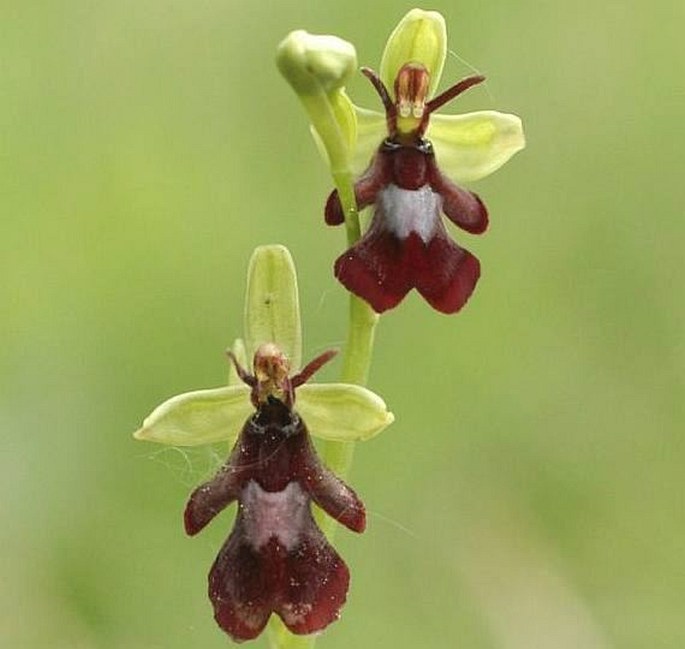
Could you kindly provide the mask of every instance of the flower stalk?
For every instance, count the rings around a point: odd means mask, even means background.
[[[326,156],[343,212],[348,248],[361,239],[361,227],[355,196],[351,159],[357,136],[356,116],[351,102],[345,93],[344,85],[357,67],[356,53],[352,45],[336,37],[311,35],[301,29],[288,35],[277,48],[276,64],[299,98],[310,120],[316,139]],[[367,303],[350,293],[348,312],[348,332],[342,360],[341,381],[362,386],[367,383],[373,348],[375,327],[379,317]],[[325,441],[322,453],[325,462],[339,475],[344,477],[350,469],[353,455],[353,444]],[[327,521],[321,522],[328,536],[332,535],[335,525]]]
[[[304,75],[302,68],[311,58],[301,53],[319,45],[333,45],[335,51],[342,52],[356,69],[356,54],[351,44],[341,45],[339,40],[325,42],[323,37],[317,37],[298,31],[290,34],[278,48],[277,65],[297,94],[308,115],[317,141],[328,159],[331,175],[339,195],[346,230],[347,246],[353,246],[361,237],[361,226],[355,196],[353,175],[350,162],[356,135],[356,118],[350,101],[342,88],[348,74],[339,74],[331,89],[331,80],[336,75],[308,65],[307,72],[318,71],[318,78],[314,72],[305,85],[300,82]],[[363,386],[367,383],[373,349],[375,329],[379,317],[365,301],[350,293],[349,297],[347,338],[343,353],[340,378],[342,382]],[[354,453],[354,444],[349,442],[323,441],[321,455],[324,462],[333,472],[344,479],[350,471]],[[290,634],[281,621],[275,617],[269,627],[271,648],[276,649],[308,649],[314,646],[315,638],[303,638]],[[317,511],[315,517],[319,526],[329,540],[334,537],[337,526],[336,522]],[[337,70],[343,70],[346,66],[339,65]]]

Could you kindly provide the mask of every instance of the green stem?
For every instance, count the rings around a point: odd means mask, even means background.
[[[341,378],[342,382],[365,385],[368,379],[373,348],[375,328],[379,317],[366,302],[351,293],[349,299],[347,341],[343,352]],[[345,218],[348,246],[354,245],[361,236],[361,229],[354,191],[352,176],[348,171],[333,174]],[[330,469],[340,477],[344,479],[350,470],[353,458],[354,442],[335,442],[327,441],[322,446],[323,460]],[[337,526],[336,522],[329,518],[323,518],[322,522],[324,531],[331,539]]]
[[[345,218],[348,248],[353,245],[361,238],[361,227],[356,202],[352,175],[348,168],[346,145],[333,111],[328,102],[324,102],[323,116],[320,96],[300,97],[327,149],[335,183]],[[342,358],[341,381],[363,386],[367,383],[373,349],[375,328],[379,317],[367,303],[350,293],[349,299],[347,339]],[[326,441],[321,444],[321,454],[323,461],[335,474],[344,479],[351,468],[355,443]],[[310,636],[296,636],[290,633],[278,616],[272,616],[269,625],[269,635],[270,649],[312,649],[317,638]],[[332,541],[338,526],[337,522],[317,509],[314,514],[318,524],[328,539]]]
[[[280,618],[276,615],[272,615],[268,624],[268,639],[269,649],[311,649],[314,645],[316,638],[315,636],[301,636],[293,635],[285,626]]]
[[[348,247],[353,245],[361,238],[361,228],[359,216],[357,208],[352,175],[348,170],[337,172],[333,171],[333,178],[338,192],[339,198],[345,217],[345,223]]]
[[[349,310],[349,322],[348,337],[343,360],[343,366],[340,381],[364,386],[367,383],[373,349],[375,329],[379,317],[367,303],[354,295],[350,295]]]
[[[373,348],[375,328],[379,316],[370,308],[368,304],[354,295],[350,295],[348,336],[343,357],[343,364],[340,381],[364,386],[367,382]],[[322,444],[322,454],[325,464],[339,477],[344,478],[348,473],[351,467],[355,446],[354,442],[329,442]],[[331,537],[337,525],[333,519],[326,517],[319,520],[328,536]]]

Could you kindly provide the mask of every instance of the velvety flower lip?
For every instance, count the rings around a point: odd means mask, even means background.
[[[259,346],[255,355],[253,375],[248,373],[235,361],[238,374],[249,386],[255,411],[247,420],[227,461],[212,479],[196,489],[189,499],[184,517],[187,534],[195,535],[231,502],[238,500],[238,510],[233,530],[221,549],[209,575],[209,595],[214,607],[216,621],[232,639],[239,642],[257,637],[265,627],[271,614],[276,613],[293,634],[310,634],[321,630],[337,619],[344,604],[349,583],[349,572],[343,560],[325,538],[313,519],[311,508],[312,500],[331,516],[353,531],[362,532],[365,527],[365,508],[355,492],[321,463],[313,446],[305,423],[294,408],[295,388],[303,383],[333,355],[329,352],[315,359],[295,376],[289,377],[287,359],[274,344]]]
[[[359,210],[373,204],[374,214],[370,227],[360,240],[335,261],[335,275],[348,290],[365,300],[379,313],[395,307],[413,287],[438,311],[449,314],[459,311],[470,297],[480,276],[480,265],[477,259],[450,239],[442,223],[441,212],[459,227],[473,234],[481,234],[488,226],[488,212],[479,197],[455,184],[452,179],[473,180],[491,173],[525,145],[519,117],[493,111],[482,111],[459,116],[439,116],[435,112],[467,89],[485,80],[481,74],[463,79],[435,97],[430,96],[437,86],[446,51],[444,21],[440,14],[415,9],[408,13],[393,32],[386,46],[379,75],[369,68],[361,68],[377,90],[385,110],[384,115],[355,107],[357,117],[354,164],[365,158],[367,167],[353,187]],[[344,223],[344,215],[337,191],[333,191],[326,202],[325,219],[330,226]]]

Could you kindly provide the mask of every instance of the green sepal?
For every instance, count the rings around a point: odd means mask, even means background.
[[[354,177],[359,177],[369,166],[375,155],[388,133],[386,115],[377,111],[363,108],[353,105],[356,119],[356,140],[351,155],[350,168]]]
[[[133,435],[136,439],[180,446],[192,446],[227,441],[233,442],[247,419],[254,411],[247,386],[240,385],[190,392],[173,397],[160,405],[145,419],[142,427]],[[356,385],[337,383],[306,384],[298,388],[295,409],[300,415],[313,436],[332,441],[363,441],[375,436],[394,421],[394,417],[380,397],[368,389]]]
[[[341,89],[328,97],[328,103],[330,107],[329,117],[334,119],[320,119],[310,125],[310,131],[320,154],[333,174],[348,170],[350,154],[355,151],[355,144],[358,140],[357,119],[357,109],[351,101],[345,91]],[[334,150],[336,146],[341,150]],[[308,103],[304,102],[306,108]],[[338,146],[342,143],[342,147]]]
[[[310,433],[314,436],[325,440],[341,442],[363,441],[375,436],[394,421],[394,416],[388,409],[383,399],[370,390],[357,385],[341,383],[311,383],[298,387],[295,408],[306,424]]]
[[[435,93],[438,84],[441,77],[447,50],[447,38],[445,20],[439,12],[414,9],[407,13],[393,31],[388,39],[382,56],[379,73],[380,77],[388,89],[392,92],[397,75],[402,66],[410,62],[420,63],[424,65],[430,74],[429,87],[429,96]]]
[[[249,264],[244,316],[245,347],[246,355],[250,363],[257,348],[264,343],[274,343],[286,354],[294,371],[300,368],[302,356],[302,343],[299,301],[296,272],[293,260],[288,249],[281,245],[267,245],[256,247]]]
[[[233,442],[247,419],[255,411],[250,399],[250,388],[243,384],[233,386],[189,392],[175,396],[162,403],[145,419],[141,428],[134,433],[135,439],[179,446],[194,446],[225,441]]]
[[[488,110],[456,115],[434,114],[431,119],[425,136],[433,143],[438,166],[445,176],[456,182],[466,182],[478,180],[492,173],[504,164],[517,152],[526,147],[521,118],[515,115]]]

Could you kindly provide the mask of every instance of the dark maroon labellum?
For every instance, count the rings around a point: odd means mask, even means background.
[[[255,377],[238,368],[240,376],[251,386],[256,412],[245,424],[228,460],[213,478],[193,491],[185,511],[185,527],[188,534],[195,535],[231,502],[238,500],[238,510],[233,530],[221,549],[209,573],[209,594],[218,624],[234,640],[239,642],[257,637],[264,628],[271,614],[276,613],[294,634],[307,634],[319,631],[338,618],[345,601],[349,582],[349,572],[345,563],[326,539],[312,517],[311,500],[352,531],[361,532],[365,529],[365,509],[355,492],[321,463],[315,451],[305,424],[292,407],[294,388],[302,383],[333,354],[328,353],[314,360],[297,376],[288,378],[282,355],[274,356],[274,345],[260,347],[255,357]]]
[[[408,64],[401,69],[395,84],[395,102],[380,79],[372,70],[362,69],[374,85],[384,103],[388,126],[388,137],[380,146],[367,170],[355,184],[355,197],[359,209],[374,204],[374,215],[369,229],[358,242],[336,260],[335,275],[347,289],[365,300],[379,313],[395,307],[413,287],[438,311],[449,314],[459,311],[471,295],[480,276],[480,264],[472,254],[458,246],[448,235],[440,216],[441,212],[459,227],[471,233],[480,234],[488,227],[487,209],[477,195],[460,188],[442,175],[437,165],[431,142],[423,137],[430,113],[473,85],[482,82],[485,77],[471,77],[463,80],[429,102],[424,102],[428,84],[428,71],[418,64]],[[329,225],[338,225],[345,221],[337,190],[328,197],[324,218]]]

